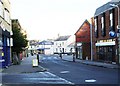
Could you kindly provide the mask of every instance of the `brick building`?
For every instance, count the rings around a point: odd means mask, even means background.
[[[108,62],[113,63],[117,63],[118,59],[118,46],[117,33],[118,17],[118,9],[115,7],[113,7],[109,4],[114,4],[119,6],[120,8],[120,2],[109,2],[100,7],[96,9],[96,11],[94,15],[94,24],[93,31],[94,29],[93,34],[93,60],[97,61]]]
[[[88,20],[85,20],[78,30],[75,34],[76,50],[76,58],[83,59],[83,60],[88,59],[90,59],[91,54],[89,53],[91,52],[90,49],[90,22],[89,24]]]

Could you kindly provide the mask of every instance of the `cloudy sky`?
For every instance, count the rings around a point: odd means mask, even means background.
[[[14,19],[18,19],[22,27],[23,28],[27,31],[28,35],[28,39],[40,39],[38,40],[51,39],[56,38],[58,34],[63,35],[73,35],[79,28],[84,21],[85,19],[89,19],[94,16],[95,10],[102,5],[110,1],[111,0],[9,0],[11,4],[11,18]]]

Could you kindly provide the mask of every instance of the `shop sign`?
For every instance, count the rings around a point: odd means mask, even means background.
[[[94,45],[99,46],[111,46],[115,45],[115,41],[111,41],[113,42],[103,42],[97,43]]]

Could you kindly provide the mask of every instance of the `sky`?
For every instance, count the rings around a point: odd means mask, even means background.
[[[20,23],[21,27],[27,31],[27,35],[29,40],[39,40],[54,39],[58,37],[58,33],[60,36],[67,35],[74,35],[75,33],[86,19],[88,19],[89,20],[92,16],[93,18],[96,9],[106,3],[110,1],[111,0],[9,0],[11,4],[11,18],[14,19],[18,19]]]

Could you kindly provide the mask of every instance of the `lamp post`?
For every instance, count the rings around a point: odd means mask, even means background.
[[[120,16],[119,18],[120,14],[119,16],[120,12],[119,14],[120,9],[118,5],[112,4],[110,4],[110,6],[115,7],[117,7],[118,11],[118,23],[117,27],[118,33],[117,31],[118,43],[118,54],[117,52],[118,56],[118,63],[120,66]]]

